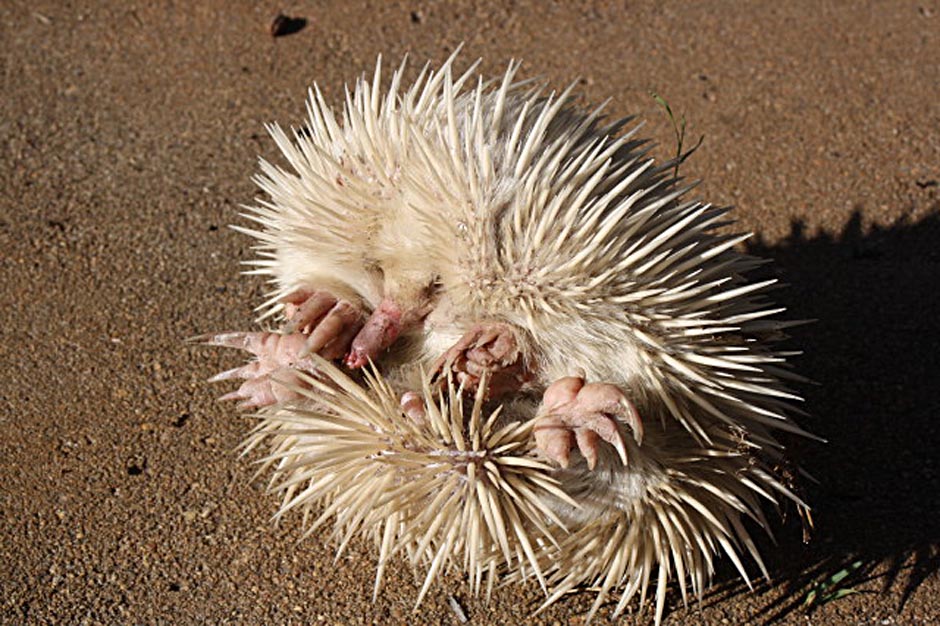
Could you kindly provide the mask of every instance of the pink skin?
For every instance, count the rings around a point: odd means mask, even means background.
[[[426,415],[425,403],[423,398],[418,392],[410,391],[403,394],[401,398],[400,403],[403,413],[413,421],[417,423],[421,423],[425,421]]]
[[[251,363],[211,377],[210,382],[239,378],[245,380],[239,389],[223,396],[220,400],[240,400],[240,408],[256,408],[295,400],[301,397],[293,388],[304,386],[296,371],[316,372],[316,364],[307,356],[315,352],[328,359],[344,358],[347,366],[358,369],[374,359],[392,344],[403,330],[423,320],[423,309],[403,312],[395,302],[387,297],[363,323],[361,312],[350,303],[323,291],[297,291],[285,297],[286,322],[283,332],[223,333],[200,338],[210,345],[238,348],[252,353],[256,358]],[[623,463],[627,462],[625,443],[615,417],[619,416],[632,430],[638,444],[642,441],[643,427],[636,410],[617,387],[607,384],[586,384],[581,377],[564,377],[545,389],[535,426],[536,445],[546,457],[568,468],[571,449],[577,446],[592,470],[596,466],[600,441],[605,441],[615,447]],[[475,392],[485,371],[491,375],[488,394],[491,398],[523,388],[534,378],[526,368],[513,329],[506,323],[492,322],[477,325],[462,337],[435,365],[435,371],[448,367],[468,392]],[[401,399],[402,410],[410,419],[420,422],[426,418],[423,400],[417,392],[406,392]]]
[[[635,408],[619,388],[611,384],[597,383],[586,384],[582,377],[564,377],[554,382],[545,390],[534,428],[534,432],[537,448],[548,458],[556,462],[563,468],[569,467],[571,450],[576,446],[592,471],[596,467],[600,442],[605,441],[614,447],[623,464],[627,464],[626,446],[616,416],[630,426],[637,444],[642,443],[643,425]]]
[[[231,332],[196,338],[210,345],[243,349],[255,355],[256,359],[249,364],[220,373],[210,378],[209,383],[238,378],[246,381],[236,391],[223,395],[220,400],[240,400],[239,408],[256,408],[298,399],[300,395],[286,385],[302,385],[294,370],[301,370],[313,373],[317,370],[311,359],[300,356],[305,350],[305,336],[301,334],[284,335],[270,332]]]
[[[284,298],[286,323],[280,333],[224,333],[200,338],[210,345],[244,349],[255,355],[256,359],[247,365],[213,376],[212,382],[237,378],[246,379],[238,390],[223,396],[221,400],[241,400],[240,408],[255,408],[298,399],[299,395],[284,384],[303,386],[293,370],[315,371],[315,365],[308,355],[314,353],[331,360],[342,358],[348,367],[356,369],[375,359],[394,342],[402,330],[423,320],[423,310],[403,313],[396,303],[387,297],[366,320],[358,307],[323,290],[296,290]]]
[[[285,297],[285,314],[288,320],[283,329],[284,334],[300,333],[307,336],[302,354],[317,353],[327,359],[338,359],[346,354],[353,340],[363,327],[362,315],[358,308],[347,301],[338,299],[328,292],[298,290]]]
[[[403,312],[397,303],[386,297],[373,312],[352,341],[349,351],[344,360],[345,364],[352,369],[360,368],[376,358],[395,341],[401,332],[405,322]]]
[[[465,392],[474,394],[485,371],[490,375],[488,393],[488,398],[496,398],[506,393],[519,390],[532,380],[532,374],[526,367],[514,332],[508,324],[497,322],[490,322],[477,325],[468,332],[434,364],[431,371],[440,372],[446,368],[453,372],[458,383],[463,384]]]

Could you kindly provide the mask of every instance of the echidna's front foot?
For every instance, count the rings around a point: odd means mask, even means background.
[[[240,408],[257,408],[298,399],[299,395],[290,388],[294,385],[303,386],[295,372],[298,368],[312,373],[316,371],[316,366],[310,358],[300,358],[306,346],[307,336],[299,333],[283,334],[268,332],[231,332],[205,336],[197,339],[209,345],[244,349],[257,357],[249,364],[220,373],[210,378],[210,382],[234,379],[245,379],[238,390],[224,395],[219,400],[240,400]]]
[[[364,318],[362,311],[350,302],[337,298],[330,293],[322,290],[306,290],[300,289],[293,292],[284,297],[286,324],[282,330],[287,334],[299,333],[306,337],[301,355],[316,353],[327,359],[338,359],[347,354],[354,338],[363,326]]]
[[[305,387],[295,370],[303,370],[313,374],[316,370],[315,362],[307,356],[314,352],[327,359],[339,359],[347,353],[354,338],[363,326],[364,317],[361,311],[351,303],[322,290],[297,290],[284,297],[286,322],[281,333],[269,332],[231,332],[205,336],[197,339],[211,345],[243,349],[257,357],[247,365],[223,372],[211,378],[210,382],[239,378],[245,380],[238,390],[222,396],[220,400],[240,400],[240,408],[256,408],[298,399],[299,395],[292,388]]]
[[[437,361],[433,369],[437,371],[448,368],[453,372],[457,381],[463,385],[466,391],[475,392],[484,373],[489,373],[488,397],[495,398],[509,392],[518,390],[531,380],[531,373],[527,370],[513,329],[507,324],[499,322],[492,322],[477,325],[467,333]]]
[[[564,377],[554,382],[545,390],[534,428],[534,433],[537,447],[547,457],[565,468],[569,466],[570,452],[576,445],[592,471],[596,466],[600,441],[605,441],[614,447],[623,463],[627,463],[626,447],[617,417],[629,425],[638,444],[642,441],[643,425],[635,408],[617,386],[611,384],[597,383],[586,384],[582,377]]]

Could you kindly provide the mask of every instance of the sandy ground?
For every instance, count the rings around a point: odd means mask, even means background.
[[[749,593],[723,562],[705,602],[685,608],[672,596],[667,623],[914,624],[940,622],[940,356],[940,5],[936,0],[844,3],[293,2],[111,2],[5,2],[0,5],[0,251],[0,510],[0,619],[5,623],[458,623],[447,599],[452,594],[475,624],[522,623],[540,601],[537,587],[502,589],[488,606],[467,594],[456,577],[442,579],[418,614],[410,611],[418,589],[407,567],[394,567],[384,595],[372,604],[373,553],[360,544],[334,564],[331,546],[313,539],[298,545],[299,520],[271,526],[276,503],[233,451],[250,424],[212,399],[221,391],[202,381],[239,357],[182,345],[182,338],[208,331],[248,327],[264,286],[238,274],[250,240],[226,228],[256,192],[250,181],[258,155],[274,156],[263,121],[300,122],[306,87],[316,79],[334,102],[344,82],[371,68],[377,55],[439,61],[464,40],[466,61],[481,56],[485,70],[498,73],[510,57],[525,58],[527,75],[542,75],[561,85],[579,77],[586,102],[612,98],[611,114],[640,114],[665,157],[674,147],[669,123],[648,92],[657,91],[688,119],[690,140],[704,134],[704,144],[683,171],[704,181],[700,194],[715,203],[736,205],[741,225],[758,233],[752,249],[777,260],[773,270],[791,285],[778,296],[794,317],[821,320],[795,333],[799,369],[820,384],[805,388],[808,428],[831,441],[827,446],[797,441],[794,452],[820,484],[808,486],[818,530],[806,546],[793,516],[774,527],[778,545],[762,542],[774,580]],[[843,584],[860,592],[809,610],[801,606],[813,586],[847,567],[854,572]],[[577,624],[593,596],[579,593],[560,602],[531,623]],[[305,29],[273,40],[267,26],[279,9],[308,20]]]

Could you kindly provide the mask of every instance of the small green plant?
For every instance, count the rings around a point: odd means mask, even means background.
[[[685,138],[686,126],[686,120],[684,114],[677,123],[677,121],[673,112],[667,101],[655,92],[650,92],[651,97],[656,101],[659,106],[663,108],[669,119],[673,127],[676,139],[676,155],[674,159],[674,176],[678,177],[679,169],[680,165],[693,153],[700,147],[704,139],[704,135],[701,135],[695,145],[684,154],[682,150]]]
[[[807,594],[802,606],[806,609],[811,609],[852,594],[859,593],[855,588],[849,587],[842,587],[841,583],[852,574],[862,567],[862,561],[857,561],[837,572],[824,581],[821,581],[814,585]]]

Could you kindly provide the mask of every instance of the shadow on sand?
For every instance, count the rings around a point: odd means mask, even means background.
[[[774,295],[785,306],[791,319],[816,319],[815,323],[793,330],[793,345],[806,349],[795,361],[797,370],[819,384],[803,388],[809,414],[800,424],[830,443],[788,440],[796,461],[820,483],[806,485],[806,495],[813,508],[815,531],[809,544],[801,544],[800,522],[791,515],[784,528],[774,529],[780,544],[762,549],[772,576],[783,585],[784,593],[760,612],[767,624],[804,609],[808,594],[839,571],[848,575],[837,586],[899,595],[898,614],[925,579],[940,570],[940,204],[934,203],[929,216],[915,223],[904,219],[889,227],[863,231],[861,214],[856,212],[840,234],[806,235],[803,223],[793,223],[789,237],[777,244],[753,243],[748,252],[776,261],[769,267],[789,286]],[[736,592],[744,585],[728,581],[716,589],[718,596]]]

